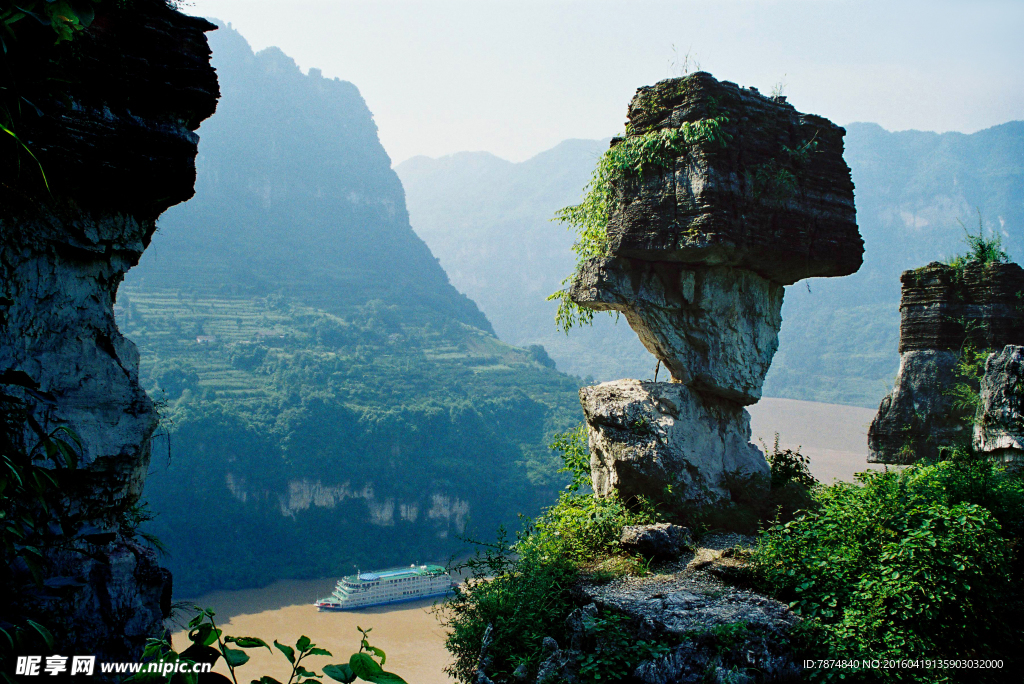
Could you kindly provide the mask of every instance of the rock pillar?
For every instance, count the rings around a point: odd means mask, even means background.
[[[778,343],[784,287],[806,277],[849,275],[860,267],[864,247],[856,225],[852,181],[842,156],[844,130],[823,118],[798,112],[782,98],[770,98],[702,72],[639,89],[630,106],[626,137],[612,140],[612,155],[641,160],[617,175],[607,225],[607,254],[581,263],[569,290],[573,303],[593,310],[621,312],[642,341],[671,374],[672,383],[617,381],[580,390],[589,429],[595,493],[657,496],[668,483],[687,499],[705,501],[728,497],[735,483],[766,478],[769,469],[762,453],[750,443],[749,416],[743,406],[757,402]],[[660,157],[634,151],[660,146]]]
[[[902,279],[900,346],[901,362],[893,390],[883,399],[868,434],[869,462],[899,464],[937,458],[942,447],[970,443],[973,411],[958,406],[951,390],[962,378],[957,378],[955,369],[964,349],[999,349],[1008,344],[1024,344],[1024,300],[1017,294],[1024,292],[1024,271],[1015,263],[982,263],[969,261],[960,267],[934,262],[924,267],[903,272]]]

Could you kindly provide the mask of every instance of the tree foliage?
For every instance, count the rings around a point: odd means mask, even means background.
[[[959,449],[946,461],[933,465],[915,465],[901,471],[859,473],[857,484],[843,483],[814,490],[815,506],[796,519],[766,530],[754,555],[763,588],[773,591],[806,618],[819,652],[833,658],[913,659],[918,658],[1001,658],[1013,670],[1015,627],[1024,615],[1024,577],[1020,547],[1024,525],[1024,480],[969,452]],[[878,670],[874,675],[892,681],[958,681],[955,671]],[[838,677],[839,671],[817,670],[814,676],[825,679]],[[972,671],[972,676],[985,680],[985,673]]]

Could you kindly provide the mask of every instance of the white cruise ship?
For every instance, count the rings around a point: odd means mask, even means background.
[[[329,597],[317,600],[314,604],[320,611],[334,611],[373,606],[445,595],[452,589],[452,582],[450,576],[443,566],[431,565],[413,565],[406,568],[395,568],[343,577],[337,584],[334,593]]]

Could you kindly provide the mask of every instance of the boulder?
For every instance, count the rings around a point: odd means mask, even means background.
[[[713,396],[703,396],[683,384],[646,382],[626,379],[581,388],[580,395],[588,428],[593,490],[600,497],[617,492],[628,501],[639,496],[654,498],[662,496],[666,485],[670,485],[684,499],[701,505],[730,497],[730,488],[736,486],[766,487],[770,471],[764,456],[750,441],[750,416],[742,406]]]
[[[744,405],[760,400],[764,379],[778,346],[784,287],[751,271],[729,267],[647,262],[622,258],[595,258],[583,265],[570,288],[574,302],[595,310],[612,310],[621,312],[647,349],[664,363],[673,380]]]
[[[980,388],[981,405],[974,431],[974,445],[976,450],[1015,468],[1024,468],[1024,346],[1008,345],[988,358]]]
[[[800,113],[783,98],[771,98],[729,82],[719,82],[708,73],[700,72],[639,89],[629,106],[626,138],[612,140],[612,145],[659,130],[678,130],[683,126],[716,119],[722,138],[687,144],[663,171],[647,173],[620,183],[616,193],[618,204],[607,226],[611,255],[647,260],[726,265],[751,270],[776,283],[789,284],[808,277],[849,275],[862,264],[863,243],[857,228],[850,170],[843,158],[843,129],[821,117]]]
[[[620,547],[627,553],[640,555],[644,557],[659,560],[672,560],[677,559],[685,548],[693,542],[689,529],[684,527],[668,523],[647,525],[625,526],[622,531],[620,538]]]

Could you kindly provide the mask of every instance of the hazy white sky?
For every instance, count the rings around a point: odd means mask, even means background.
[[[304,69],[320,67],[325,77],[340,77],[357,85],[375,116],[382,142],[396,164],[418,154],[438,156],[466,150],[485,150],[514,161],[523,160],[568,138],[602,138],[622,131],[626,107],[636,88],[675,75],[672,62],[688,53],[718,78],[769,91],[779,81],[797,109],[824,115],[840,124],[872,120],[891,130],[913,129],[970,132],[1024,116],[1024,1],[866,0],[586,0],[425,0],[348,2],[339,0],[193,0],[183,10],[231,22],[257,50],[278,45]]]

